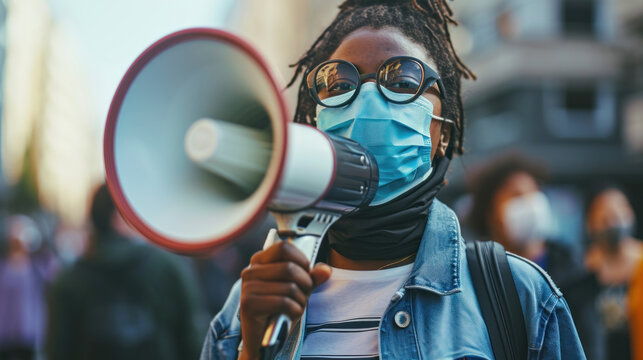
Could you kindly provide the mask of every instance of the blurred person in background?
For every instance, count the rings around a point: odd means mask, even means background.
[[[587,268],[594,272],[598,280],[603,287],[598,298],[597,307],[606,332],[608,359],[643,359],[643,243],[633,237],[635,221],[634,213],[627,198],[621,190],[613,186],[605,186],[594,193],[589,202],[586,223],[589,240],[585,261]]]
[[[580,260],[574,257],[570,249],[554,241],[553,236],[552,212],[547,197],[541,190],[541,183],[546,179],[546,169],[539,164],[521,155],[509,154],[498,157],[479,170],[472,178],[472,205],[467,222],[480,240],[493,240],[503,245],[506,250],[533,261],[545,270],[562,290],[567,300],[586,355],[588,359],[601,359],[603,344],[600,329],[596,327],[597,317],[593,305],[593,298],[586,295],[596,293],[594,283],[586,281],[589,275],[584,269]]]
[[[102,185],[96,192],[92,201],[90,215],[93,231],[88,252],[57,280],[51,291],[49,301],[49,325],[47,335],[47,354],[50,360],[91,359],[197,359],[200,349],[200,335],[208,325],[200,322],[201,311],[196,285],[185,263],[175,256],[131,239],[131,231],[119,214],[106,186]]]
[[[12,215],[6,219],[6,236],[0,259],[0,360],[11,360],[34,359],[42,345],[44,338],[46,313],[45,294],[47,285],[53,278],[59,266],[51,251],[40,251],[43,242],[42,235],[35,221],[24,215]]]

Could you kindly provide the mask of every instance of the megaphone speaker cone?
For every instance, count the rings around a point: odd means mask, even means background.
[[[254,49],[237,37],[221,30],[197,28],[171,34],[152,45],[139,56],[124,76],[112,101],[105,128],[104,151],[107,183],[121,213],[143,236],[166,248],[179,252],[200,252],[215,248],[234,239],[266,212],[266,208],[279,184],[285,161],[288,115],[280,87],[270,73],[270,68]],[[194,131],[193,140],[186,141]]]
[[[219,30],[196,28],[171,34],[149,47],[131,66],[118,87],[109,111],[105,130],[104,151],[107,183],[121,213],[143,236],[170,250],[186,253],[207,251],[233,240],[251,227],[268,209],[282,213],[290,213],[312,209],[335,214],[345,214],[370,203],[377,188],[378,172],[373,155],[352,140],[328,135],[313,127],[290,122],[281,90],[262,58],[247,44],[235,36]]]

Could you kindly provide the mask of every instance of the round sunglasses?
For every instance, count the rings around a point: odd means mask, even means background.
[[[399,104],[404,104],[412,102],[437,83],[439,91],[438,97],[445,100],[445,92],[443,83],[436,71],[420,60],[409,56],[397,56],[389,59],[380,65],[375,73],[360,74],[356,66],[345,60],[335,59],[326,61],[313,68],[306,76],[306,83],[309,91],[316,103],[325,107],[340,107],[351,103],[359,93],[361,85],[366,79],[375,79],[380,94],[388,101]]]

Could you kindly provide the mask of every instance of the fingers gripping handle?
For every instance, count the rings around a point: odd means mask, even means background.
[[[261,344],[261,359],[274,359],[276,355],[281,348],[291,328],[292,322],[285,314],[279,314],[270,323],[264,334]],[[266,250],[277,242],[282,240],[279,238],[277,229],[272,228],[269,231],[265,242],[263,246],[263,250]]]
[[[308,259],[312,268],[324,235],[327,229],[340,217],[334,214],[329,214],[317,213],[313,215],[311,220],[304,229],[294,226],[302,216],[308,216],[309,214],[300,213],[298,214],[284,214],[274,213],[275,216],[282,229],[290,229],[289,232],[298,234],[292,238],[292,242]],[[261,347],[261,359],[265,360],[274,359],[281,349],[292,326],[292,320],[287,316],[283,314],[279,314],[271,320],[262,340]],[[264,249],[267,249],[275,243],[281,240],[276,229],[270,229],[264,244]]]

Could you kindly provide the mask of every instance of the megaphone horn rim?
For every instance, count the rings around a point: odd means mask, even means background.
[[[132,63],[119,83],[109,108],[105,126],[103,148],[103,153],[107,186],[114,199],[115,204],[127,222],[135,228],[142,236],[159,245],[176,252],[189,254],[213,250],[230,242],[245,232],[255,222],[266,214],[268,204],[278,189],[285,165],[287,144],[288,144],[287,127],[289,120],[288,110],[284,97],[280,95],[276,96],[282,119],[282,125],[280,129],[273,129],[273,135],[275,139],[281,138],[283,142],[279,147],[280,151],[275,178],[261,202],[263,206],[258,206],[253,214],[249,216],[245,223],[227,234],[215,238],[194,243],[186,243],[178,242],[156,231],[147,225],[130,205],[127,200],[117,174],[114,150],[114,144],[117,120],[119,116],[121,107],[130,87],[143,68],[158,55],[173,46],[189,40],[212,39],[228,43],[248,55],[259,66],[266,76],[270,85],[276,94],[281,94],[282,90],[274,76],[270,65],[250,44],[241,38],[224,30],[209,28],[197,27],[182,30],[169,34],[155,42],[143,51]]]

